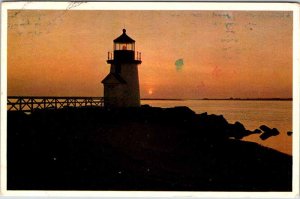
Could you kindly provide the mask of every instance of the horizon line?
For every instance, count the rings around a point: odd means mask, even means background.
[[[283,98],[277,97],[259,98],[258,97],[254,98],[242,98],[236,97],[238,98],[229,97],[227,98],[140,98],[140,100],[179,100],[177,101],[184,100],[263,100],[261,101],[266,100],[288,101],[292,101],[294,99],[291,97]],[[8,95],[7,98],[36,98],[60,98],[103,98],[103,96],[62,96],[56,95],[52,96],[42,95],[44,96],[28,95],[18,95],[20,96],[14,95]]]
[[[231,98],[141,98],[141,100],[179,100],[177,101],[183,100],[181,101],[188,100],[256,100],[259,101],[257,100],[265,101],[263,100],[270,101],[291,101],[294,99],[292,98],[278,98],[274,97],[270,98],[235,98],[229,97]]]

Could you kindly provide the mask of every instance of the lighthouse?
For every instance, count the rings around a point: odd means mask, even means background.
[[[109,108],[118,107],[139,107],[140,105],[139,77],[138,76],[138,65],[141,64],[141,53],[135,51],[135,41],[126,34],[126,30],[123,28],[123,33],[117,38],[113,40],[113,53],[108,51],[108,56],[107,63],[110,64],[110,71],[108,75],[102,80],[104,87],[104,106]]]

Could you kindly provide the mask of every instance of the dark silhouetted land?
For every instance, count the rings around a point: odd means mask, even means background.
[[[139,108],[128,108],[107,110],[103,108],[68,108],[57,110],[38,110],[29,115],[21,112],[8,112],[8,190],[105,190],[202,191],[292,191],[292,157],[269,148],[264,147],[252,142],[240,141],[243,137],[260,131],[247,131],[241,123],[229,124],[222,116],[202,114],[196,114],[186,107],[169,108],[165,109],[145,106]]]

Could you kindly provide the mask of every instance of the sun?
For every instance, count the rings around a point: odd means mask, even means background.
[[[153,90],[151,89],[149,89],[148,92],[149,95],[152,95],[153,94]]]

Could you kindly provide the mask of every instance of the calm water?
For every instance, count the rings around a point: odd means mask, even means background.
[[[232,123],[239,121],[244,125],[246,129],[253,130],[264,124],[272,128],[276,128],[280,131],[280,135],[268,139],[263,141],[259,138],[259,134],[248,136],[243,140],[253,141],[265,146],[270,147],[287,154],[292,154],[292,136],[287,136],[287,131],[292,131],[292,101],[240,101],[218,100],[155,100],[142,100],[142,104],[148,104],[152,106],[161,107],[188,106],[188,107],[197,113],[207,112],[209,114],[214,114],[223,115],[228,122]]]

